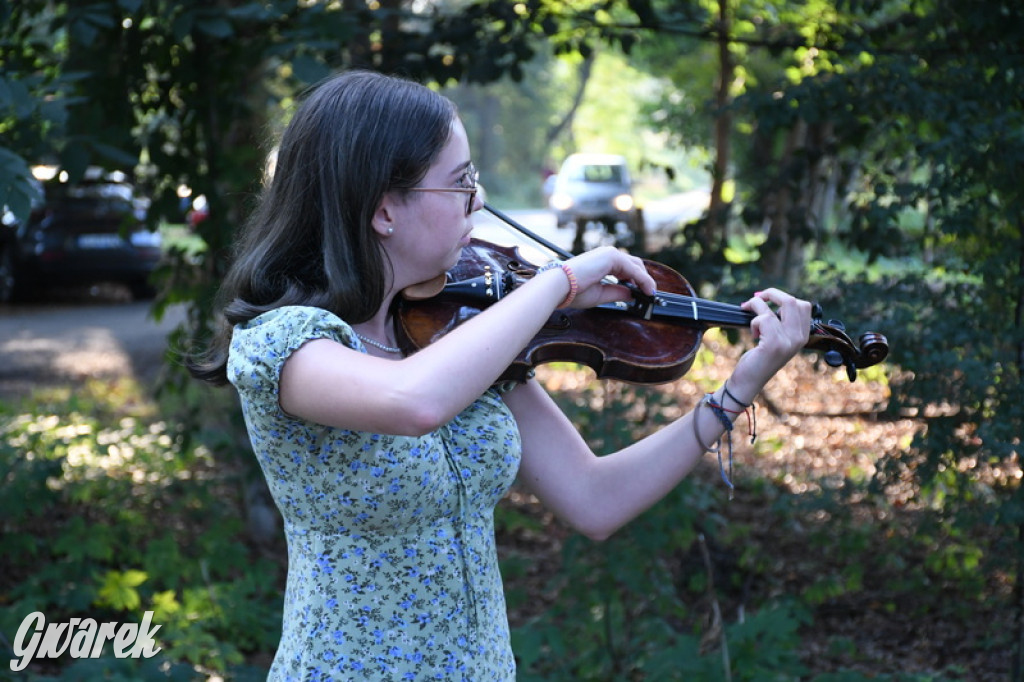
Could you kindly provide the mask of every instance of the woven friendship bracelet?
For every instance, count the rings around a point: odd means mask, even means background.
[[[703,449],[717,454],[722,479],[729,488],[729,498],[733,498],[735,489],[731,479],[733,474],[733,452],[732,433],[734,425],[729,415],[735,415],[746,414],[751,435],[751,444],[756,441],[756,406],[739,401],[728,389],[727,385],[723,383],[723,395],[722,404],[716,401],[714,393],[706,393],[694,411],[692,419],[695,437],[698,443]],[[724,430],[713,447],[706,445],[700,433],[698,423],[699,419],[698,410],[704,406],[708,407],[720,422]],[[743,408],[738,410],[727,408],[723,405],[725,396]],[[722,439],[726,441],[728,452],[728,473],[722,455]]]
[[[729,390],[727,381],[723,383],[723,389],[724,395],[739,405],[745,408],[750,408],[752,403],[745,403],[734,396]]]
[[[704,448],[717,454],[721,478],[728,487],[730,499],[734,496],[735,487],[731,480],[733,473],[733,450],[732,437],[733,423],[725,412],[741,413],[737,411],[728,410],[715,401],[713,393],[707,393],[697,407],[708,406],[723,426],[724,432],[713,449],[707,447],[700,436],[697,425],[698,415],[694,414],[693,420],[695,435],[700,445]],[[728,474],[722,456],[722,440],[723,436],[728,446]]]
[[[694,412],[692,419],[695,437],[699,445],[706,451],[712,452],[716,453],[720,451],[721,445],[721,440],[716,441],[713,446],[707,444],[704,440],[700,432],[698,423],[699,417],[697,410],[708,402],[711,394],[707,394],[698,404],[697,408]]]
[[[712,411],[722,424],[725,431],[730,433],[733,429],[733,423],[726,413],[740,414],[740,411],[728,410],[714,400],[714,395],[710,393],[705,396],[703,401]]]
[[[723,404],[725,396],[737,404],[741,406],[744,410],[726,410],[737,415],[741,413],[746,414],[748,422],[748,427],[751,437],[751,445],[755,442],[757,437],[756,406],[753,402],[748,404],[740,400],[729,391],[727,381],[723,383]]]

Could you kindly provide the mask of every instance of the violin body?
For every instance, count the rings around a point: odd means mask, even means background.
[[[558,308],[500,379],[524,381],[538,364],[561,361],[581,363],[593,369],[599,377],[646,384],[663,383],[680,378],[691,368],[707,327],[747,327],[755,315],[734,305],[718,303],[697,298],[691,285],[676,271],[652,260],[644,263],[656,283],[657,293],[649,297],[633,287],[635,301],[607,304],[583,310]],[[537,273],[539,267],[526,261],[515,247],[506,247],[475,239],[466,247],[439,295],[424,299],[399,298],[395,315],[396,337],[408,354],[434,342],[452,329],[476,315]],[[808,348],[824,352],[827,364],[846,367],[851,382],[856,378],[856,369],[880,363],[888,355],[888,343],[883,335],[872,333],[862,335],[860,347],[847,336],[840,322],[813,320]]]
[[[537,364],[560,361],[575,362],[589,366],[602,378],[612,378],[637,383],[663,383],[680,377],[690,370],[705,329],[664,320],[646,320],[639,316],[626,314],[612,306],[584,310],[560,309],[554,311],[544,326],[503,375],[502,379],[524,380]],[[458,325],[474,316],[537,272],[539,266],[527,263],[516,248],[499,246],[474,239],[463,250],[460,260],[449,273],[449,285],[435,298],[419,301],[401,300],[396,318],[396,330],[399,343],[408,352],[429,345]],[[661,291],[693,296],[694,292],[687,281],[670,268],[654,262],[646,262],[647,267]],[[477,286],[459,287],[452,283],[480,281]],[[487,287],[487,278],[491,278],[492,294],[478,290]]]

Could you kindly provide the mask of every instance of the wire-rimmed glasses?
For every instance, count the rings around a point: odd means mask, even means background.
[[[459,180],[460,183],[469,183],[469,187],[433,188],[426,188],[420,187],[408,188],[408,191],[421,192],[447,192],[466,193],[468,196],[465,211],[467,218],[473,211],[473,205],[479,188],[478,186],[479,172],[471,162],[466,170],[465,174]]]

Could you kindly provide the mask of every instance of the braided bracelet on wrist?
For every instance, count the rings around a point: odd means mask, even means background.
[[[714,452],[718,458],[721,477],[729,488],[729,498],[733,498],[735,488],[732,482],[733,468],[733,455],[732,432],[734,425],[728,414],[746,414],[748,418],[748,425],[751,429],[751,444],[756,440],[756,420],[751,415],[749,410],[752,406],[738,400],[728,390],[727,386],[723,386],[723,397],[727,396],[743,408],[742,410],[732,410],[717,402],[713,393],[706,393],[695,410],[692,418],[695,438],[700,446],[706,451]],[[709,408],[723,426],[723,433],[713,447],[706,445],[700,433],[698,424],[699,418],[698,412],[700,408],[705,406]],[[722,439],[726,440],[728,451],[728,474],[722,456]]]

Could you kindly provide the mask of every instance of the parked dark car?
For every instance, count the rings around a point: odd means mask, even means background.
[[[19,223],[10,212],[5,212],[0,227],[0,302],[20,300],[52,286],[78,286],[112,282],[126,285],[136,298],[147,298],[154,293],[148,279],[162,257],[160,233],[151,231],[145,225],[146,203],[120,173],[93,173],[74,184],[59,181],[59,177],[41,182],[43,199],[34,206],[27,220]]]

